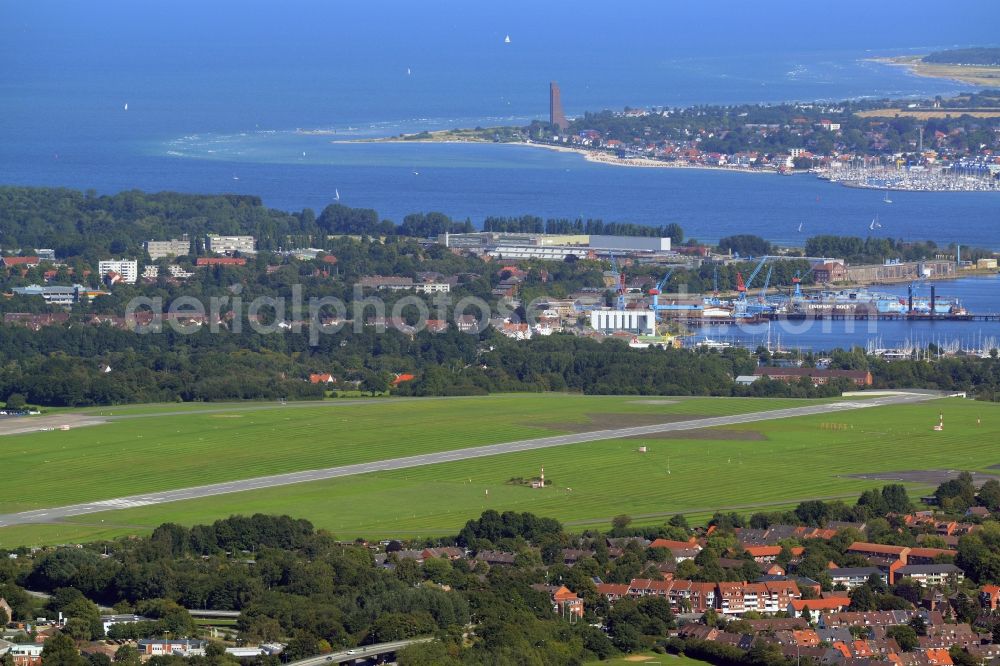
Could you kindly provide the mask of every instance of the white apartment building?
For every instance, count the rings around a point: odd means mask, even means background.
[[[138,278],[138,261],[123,259],[117,260],[113,260],[99,261],[98,270],[101,276],[104,277],[110,272],[116,272],[122,277],[122,281],[129,284],[134,284]]]
[[[152,262],[165,257],[178,256],[183,256],[191,254],[191,241],[185,233],[180,239],[174,239],[162,241],[150,240],[144,243],[145,248]]]
[[[227,255],[231,255],[236,253],[245,254],[256,254],[255,240],[253,236],[232,236],[208,235],[206,238],[206,250],[212,253]]]

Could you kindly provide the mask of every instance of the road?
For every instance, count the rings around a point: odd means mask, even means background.
[[[730,426],[769,420],[843,412],[851,410],[919,402],[939,398],[940,394],[900,393],[863,400],[852,400],[725,416],[700,418],[670,423],[592,431],[551,436],[335,467],[274,475],[130,496],[10,514],[0,514],[0,527],[33,523],[49,523],[75,516],[188,500],[383,471],[388,471],[588,442],[722,426]]]
[[[419,638],[364,646],[322,655],[288,663],[286,666],[326,666],[330,664],[350,663],[356,660],[369,658],[380,655],[394,653],[409,645],[433,640],[433,638]]]

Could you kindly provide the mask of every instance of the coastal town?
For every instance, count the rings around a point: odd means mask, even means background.
[[[991,90],[950,99],[854,102],[678,108],[660,107],[602,111],[568,119],[562,108],[562,94],[556,82],[550,83],[550,111],[547,123],[537,121],[528,127],[445,131],[403,136],[406,141],[489,141],[526,144],[577,152],[601,164],[636,167],[705,168],[788,175],[808,172],[828,181],[859,188],[916,191],[1000,191],[1000,98]]]
[[[519,341],[559,333],[624,340],[635,347],[692,345],[684,339],[719,325],[773,321],[841,319],[988,321],[992,313],[970,311],[938,281],[997,272],[997,255],[972,248],[941,249],[900,246],[901,258],[871,264],[852,256],[808,256],[794,248],[772,248],[762,239],[737,239],[743,252],[764,248],[762,256],[741,256],[727,240],[718,246],[675,242],[681,238],[520,231],[526,228],[547,228],[540,220],[487,220],[486,227],[501,230],[448,232],[411,240],[423,252],[444,252],[464,262],[464,270],[447,272],[417,265],[404,274],[360,273],[337,256],[356,251],[362,236],[329,235],[321,247],[260,251],[254,235],[208,236],[145,240],[138,256],[101,258],[89,263],[78,257],[57,257],[53,248],[0,256],[0,268],[7,297],[3,315],[4,324],[34,328],[69,325],[72,321],[127,330],[145,330],[162,324],[231,329],[235,313],[231,308],[165,304],[159,311],[146,307],[127,312],[101,304],[117,302],[116,294],[141,295],[183,290],[208,279],[270,281],[291,272],[307,276],[314,292],[336,285],[354,300],[375,296],[390,302],[415,295],[431,306],[440,298],[480,296],[491,306],[489,316],[438,308],[420,321],[382,307],[320,312],[316,323],[328,328],[358,324],[380,331],[390,328],[410,336],[422,330],[440,334],[453,326],[463,333],[480,333],[488,327]],[[307,313],[291,313],[270,323],[276,333],[310,325]],[[551,230],[587,232],[581,222],[550,221]],[[880,292],[875,285],[909,284],[907,297]],[[264,324],[259,313],[250,313],[251,322]],[[388,242],[385,236],[368,241],[379,245]],[[837,250],[817,243],[814,250]],[[923,258],[904,261],[905,253]]]

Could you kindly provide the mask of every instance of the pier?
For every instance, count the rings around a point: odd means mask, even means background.
[[[962,314],[942,313],[933,314],[912,312],[900,313],[837,312],[784,313],[763,313],[759,318],[772,321],[779,320],[785,320],[800,321],[809,319],[824,320],[856,320],[865,321],[869,320],[882,321],[967,321],[993,322],[1000,321],[1000,313],[966,313]]]
[[[758,324],[770,321],[803,321],[812,320],[849,321],[875,321],[898,322],[902,321],[921,322],[947,321],[952,322],[1000,322],[1000,313],[955,314],[945,313],[938,314],[922,313],[869,313],[847,312],[819,312],[797,313],[762,313],[746,317],[686,317],[670,318],[673,321],[690,326],[718,326],[742,324]]]

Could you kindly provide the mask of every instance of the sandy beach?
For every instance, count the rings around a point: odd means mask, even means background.
[[[984,66],[974,66],[927,63],[922,61],[922,55],[909,56],[881,57],[868,59],[869,61],[891,66],[904,67],[913,75],[929,78],[941,78],[978,86],[997,86],[1000,82],[1000,68]]]
[[[537,143],[517,143],[512,145],[534,147],[567,153],[574,153],[582,156],[589,162],[621,167],[644,168],[693,169],[752,174],[767,174],[776,175],[778,171],[761,169],[753,169],[745,167],[723,166],[714,166],[702,164],[693,164],[681,161],[666,161],[648,157],[629,157],[621,158],[605,151],[584,149],[574,147]]]
[[[405,144],[423,143],[444,144],[484,144],[538,148],[558,152],[576,154],[590,162],[619,167],[646,168],[693,169],[753,174],[777,174],[775,170],[751,169],[746,167],[716,166],[675,161],[667,161],[646,157],[630,157],[622,158],[605,151],[533,142],[497,142],[473,139],[435,138],[409,139],[389,138],[331,140],[332,144],[365,143],[382,143]]]

